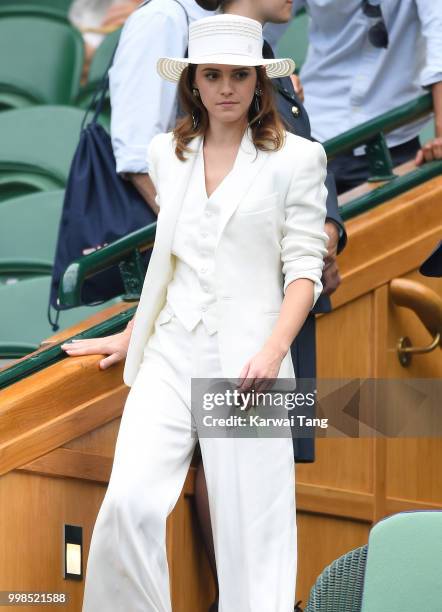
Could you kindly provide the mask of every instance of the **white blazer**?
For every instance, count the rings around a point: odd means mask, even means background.
[[[324,230],[327,191],[324,182],[326,175],[326,155],[322,145],[288,133],[282,150],[266,152],[254,149],[250,127],[244,134],[234,167],[223,190],[215,259],[215,279],[218,314],[218,338],[221,363],[224,377],[237,378],[246,362],[260,349],[271,334],[279,314],[286,287],[296,278],[310,278],[314,283],[313,306],[322,291],[321,276],[328,237]],[[167,287],[174,274],[175,257],[171,251],[174,231],[201,138],[197,137],[189,145],[192,151],[184,163],[176,157],[172,132],[154,136],[149,147],[150,176],[157,190],[157,201],[160,206],[154,246],[135,317],[123,374],[125,384],[131,387],[137,375],[145,346],[154,329],[155,322],[166,301]],[[281,365],[278,378],[295,378],[289,350]]]

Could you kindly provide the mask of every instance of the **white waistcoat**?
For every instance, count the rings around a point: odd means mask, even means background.
[[[218,331],[218,321],[215,273],[216,240],[219,224],[222,198],[208,197],[206,192],[203,150],[201,142],[193,168],[177,223],[172,245],[172,253],[176,258],[174,276],[167,289],[167,301],[173,311],[186,329],[191,332],[201,319],[210,335]],[[228,174],[214,192],[217,196],[221,196],[229,176]]]

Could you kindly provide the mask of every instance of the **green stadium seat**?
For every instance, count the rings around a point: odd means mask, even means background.
[[[88,76],[88,83],[97,83],[101,81],[108,67],[119,41],[121,33],[121,27],[110,34],[107,35],[97,49],[92,59]]]
[[[368,545],[368,554],[366,567],[361,612],[378,612],[382,610],[390,612],[403,612],[407,610],[436,611],[442,609],[442,511],[418,511],[402,512],[380,521],[371,530]]]
[[[0,7],[0,108],[21,108],[34,104],[70,104],[77,98],[84,59],[84,47],[82,35],[67,20],[64,15],[29,7]]]
[[[73,0],[0,0],[0,11],[4,8],[25,9],[23,10],[35,9],[53,13],[67,15]]]
[[[27,109],[5,111],[0,114],[0,204],[6,199],[38,191],[64,188],[67,179],[72,158],[78,143],[84,113],[81,109],[59,106],[35,106]]]
[[[360,612],[367,554],[367,544],[349,552],[335,560],[325,568],[312,587],[307,605],[304,612]],[[386,609],[381,607],[378,611]]]
[[[33,194],[3,202],[0,206],[0,285],[11,278],[20,278],[45,274],[51,274],[55,254],[58,232],[64,197],[64,191],[60,190]]]
[[[296,62],[296,73],[298,74],[306,58],[308,47],[308,28],[309,18],[304,9],[295,15],[295,16],[279,41],[276,51],[277,57],[290,57]]]
[[[50,276],[40,276],[0,286],[0,301],[1,307],[0,328],[0,359],[19,358],[35,350],[39,347],[42,340],[54,334],[47,318],[47,309],[51,280]],[[59,323],[61,330],[73,325],[114,304],[120,302],[122,298],[115,298],[100,306],[89,307],[85,306],[60,312]]]
[[[91,105],[96,91],[106,73],[119,40],[121,32],[121,28],[106,36],[96,51],[91,62],[88,77],[88,82],[81,90],[76,102],[79,107],[86,109]],[[104,107],[100,117],[107,127],[110,125],[110,120],[111,110],[109,97],[108,95]]]
[[[399,513],[381,520],[371,529],[368,544],[349,552],[327,566],[318,578],[311,590],[308,602],[304,612],[399,612],[419,610],[431,612],[441,609],[442,595],[442,582],[440,578],[442,571],[442,510],[423,510]]]

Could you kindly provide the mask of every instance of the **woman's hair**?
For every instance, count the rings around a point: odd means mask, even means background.
[[[251,128],[253,141],[256,148],[265,151],[276,151],[283,147],[285,136],[285,129],[276,108],[273,87],[264,67],[258,65],[256,69],[257,75],[257,88],[262,92],[259,98],[259,113],[255,108],[256,94],[253,99],[248,115],[249,127]],[[183,117],[179,119],[173,132],[176,144],[175,153],[181,161],[185,160],[185,152],[190,152],[188,145],[195,137],[205,134],[209,124],[209,117],[200,97],[193,95],[193,85],[197,66],[191,63],[182,73],[178,86],[178,95],[181,108],[184,113]]]

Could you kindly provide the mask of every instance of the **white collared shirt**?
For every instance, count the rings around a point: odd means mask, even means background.
[[[186,329],[191,332],[201,319],[210,335],[217,331],[217,305],[215,281],[215,254],[221,209],[222,195],[233,169],[226,176],[209,198],[206,191],[203,151],[203,138],[200,144],[177,223],[172,244],[172,254],[176,257],[174,277],[168,286],[167,301],[173,311]]]
[[[112,142],[118,173],[148,173],[149,169],[146,159],[146,151],[152,137],[158,133],[169,131],[175,124],[177,110],[176,97],[176,85],[161,78],[156,71],[157,60],[162,56],[185,57],[188,43],[188,22],[212,15],[213,12],[203,10],[194,0],[152,0],[132,13],[125,23],[112,67],[109,73],[109,80],[112,110],[111,121],[111,130]]]
[[[363,13],[361,0],[295,0],[293,7],[297,10],[305,6],[310,16],[309,45],[307,57],[300,74],[305,94],[305,105],[310,117],[313,137],[322,142],[426,93],[424,88],[442,80],[442,0],[381,0],[380,4],[389,36],[389,48],[375,48],[369,41],[366,33],[377,20],[366,17]],[[391,147],[415,138],[429,118],[402,127],[387,135],[387,143]]]

